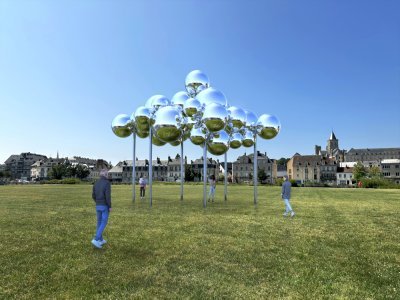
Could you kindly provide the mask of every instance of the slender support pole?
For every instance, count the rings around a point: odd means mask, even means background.
[[[184,174],[183,157],[183,140],[182,138],[181,145],[181,159],[180,163],[181,165],[181,173],[180,175],[181,179],[181,183],[180,190],[181,195],[180,198],[182,202],[183,200],[183,190]]]
[[[152,163],[152,139],[153,131],[151,127],[150,126],[149,141],[150,141],[149,148],[149,185],[149,195],[150,207],[152,207],[152,181],[153,177]]]
[[[205,140],[203,150],[203,208],[206,208],[207,204],[207,165],[207,143]]]
[[[257,184],[258,170],[257,163],[258,159],[257,154],[257,136],[258,135],[254,134],[254,154],[253,167],[253,171],[254,189],[254,204],[257,205]]]
[[[224,168],[225,172],[224,177],[224,200],[227,201],[227,177],[228,173],[227,166],[227,153],[225,153],[224,158]]]
[[[133,133],[133,153],[132,170],[132,198],[133,202],[135,202],[136,194],[135,186],[136,180],[136,133]]]

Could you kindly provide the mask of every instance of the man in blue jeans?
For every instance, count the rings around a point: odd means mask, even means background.
[[[291,218],[292,217],[295,215],[294,211],[293,211],[290,203],[291,191],[291,184],[289,180],[287,175],[284,176],[284,181],[282,185],[282,191],[281,196],[285,203],[285,213],[282,215],[286,217],[290,214]]]
[[[100,179],[96,181],[93,187],[92,198],[96,202],[97,222],[97,227],[95,237],[91,242],[96,248],[101,248],[107,242],[103,238],[102,234],[108,222],[109,212],[111,212],[111,185],[108,179],[108,170],[103,168],[100,172]]]

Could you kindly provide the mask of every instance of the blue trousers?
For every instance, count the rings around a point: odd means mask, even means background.
[[[95,240],[100,241],[104,240],[102,235],[105,229],[108,222],[109,213],[109,209],[107,205],[96,205],[97,221],[97,226],[96,231]]]
[[[292,208],[290,204],[290,200],[288,199],[283,199],[285,203],[285,207],[286,213],[292,212]]]

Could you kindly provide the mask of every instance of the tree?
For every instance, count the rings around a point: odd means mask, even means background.
[[[286,165],[287,163],[290,159],[291,158],[282,158],[284,157],[280,158],[280,159],[276,161],[277,165]]]
[[[362,178],[364,178],[367,174],[367,170],[363,164],[360,161],[356,163],[353,168],[353,177],[358,181]]]
[[[186,165],[185,168],[185,181],[193,181],[194,179],[194,175],[193,170],[191,165]]]
[[[373,178],[377,178],[381,177],[381,171],[379,167],[377,166],[371,166],[368,171],[369,177]]]
[[[259,169],[258,172],[258,179],[261,183],[262,182],[267,179],[267,177],[266,173],[263,169]]]
[[[50,171],[49,172],[48,176],[52,179],[61,179],[67,175],[67,168],[65,164],[57,164],[59,165],[54,165]]]
[[[90,172],[89,168],[85,165],[78,164],[75,168],[76,170],[76,177],[80,178],[78,179],[83,179],[89,176]]]

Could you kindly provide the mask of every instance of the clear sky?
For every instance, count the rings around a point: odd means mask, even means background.
[[[184,89],[184,81],[187,73],[195,69],[203,70],[209,77],[212,86],[222,91],[227,96],[229,104],[253,111],[258,115],[265,113],[276,115],[282,123],[281,133],[273,140],[259,140],[258,149],[273,158],[290,157],[295,153],[313,154],[315,143],[324,147],[332,129],[338,138],[340,149],[363,148],[400,147],[400,2],[388,0],[380,1],[354,1],[350,0],[324,1],[247,0],[207,1],[179,0],[139,1],[77,1],[36,1],[0,0],[0,163],[4,162],[10,155],[28,151],[54,157],[58,150],[61,156],[79,156],[105,159],[114,163],[132,157],[132,140],[115,137],[110,128],[112,119],[119,113],[131,114],[152,95],[161,94],[171,97],[176,92]],[[163,159],[180,151],[180,147],[153,147],[153,155]],[[202,157],[202,148],[185,142],[185,154],[191,159]],[[148,157],[149,139],[138,139],[137,155],[141,160]],[[232,160],[245,152],[252,153],[252,147],[229,151],[227,159]]]

